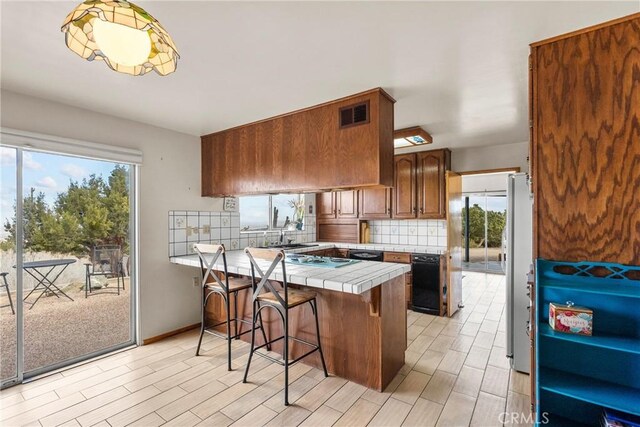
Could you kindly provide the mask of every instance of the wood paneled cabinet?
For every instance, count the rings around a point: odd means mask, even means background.
[[[409,219],[417,217],[417,184],[416,153],[395,156],[394,160],[395,164],[394,181],[394,198],[393,217],[400,219]]]
[[[442,149],[395,156],[394,209],[394,218],[403,219],[446,219],[446,171],[450,169],[450,150]]]
[[[359,218],[358,194],[358,190],[352,190],[350,191],[344,191],[336,192],[337,218]]]
[[[316,197],[316,207],[318,219],[329,219],[358,218],[358,191],[355,190],[348,191],[330,192],[318,193]]]
[[[335,192],[326,192],[322,193],[316,193],[316,215],[318,219],[332,219],[336,218],[337,213]]]
[[[388,188],[384,188],[382,189],[365,189],[359,191],[359,217],[363,219],[388,219],[392,217],[392,189]]]

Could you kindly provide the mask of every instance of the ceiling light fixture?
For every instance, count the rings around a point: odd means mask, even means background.
[[[413,126],[415,127],[406,128],[399,130],[394,131],[394,148],[398,148],[416,146],[433,143],[432,137],[429,133],[419,126]]]
[[[170,74],[176,70],[179,55],[171,38],[158,21],[143,9],[125,0],[87,0],[75,8],[66,18],[61,28],[65,35],[66,45],[74,52],[86,60],[104,60],[109,67],[118,72],[134,75],[143,75],[152,70],[163,76]]]

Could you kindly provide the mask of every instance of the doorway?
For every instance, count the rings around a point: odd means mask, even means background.
[[[135,195],[137,168],[136,164],[40,151],[4,145],[0,148],[2,167],[0,179],[1,189],[0,274],[0,375],[3,388],[19,383],[26,379],[136,343],[136,282]]]
[[[468,270],[504,274],[504,256],[503,233],[506,225],[507,211],[507,201],[506,192],[481,192],[464,195],[463,222],[463,269]]]

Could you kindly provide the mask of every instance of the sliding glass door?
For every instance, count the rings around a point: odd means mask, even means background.
[[[503,256],[503,231],[506,224],[506,218],[507,202],[506,193],[500,192],[492,193],[484,192],[484,193],[464,194],[465,207],[463,213],[463,269],[470,270],[503,273],[502,264]]]
[[[18,158],[19,153],[17,149],[8,147],[0,147],[1,170],[0,175],[0,214],[2,222],[0,230],[0,356],[0,376],[1,384],[16,382],[22,367],[18,367],[18,361],[22,359],[18,353],[19,349],[18,342],[19,319],[21,319],[22,306],[17,300],[17,293],[18,277],[16,268],[13,268],[17,258],[17,241],[21,234],[21,229],[13,229],[13,235],[6,230],[6,219],[11,218],[18,201],[17,195],[18,183],[17,164],[21,163]]]
[[[135,342],[135,290],[131,277],[134,241],[134,196],[135,166],[119,163],[5,147],[1,147],[3,160],[2,183],[2,212],[3,232],[0,242],[2,253],[2,272],[7,279],[8,286],[0,290],[3,303],[1,314],[2,346],[0,350],[3,383],[10,384]],[[14,314],[4,302],[10,296],[17,309]]]

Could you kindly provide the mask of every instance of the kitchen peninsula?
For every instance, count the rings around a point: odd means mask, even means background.
[[[315,292],[317,296],[322,344],[329,373],[380,391],[384,390],[404,364],[404,355],[407,343],[406,332],[405,276],[410,270],[410,265],[384,262],[362,261],[337,268],[316,267],[291,263],[286,264],[287,281],[293,287]],[[290,335],[311,341],[315,340],[315,328],[309,307],[305,305],[293,310],[290,322]],[[227,251],[228,274],[251,276],[250,263],[243,250]],[[276,314],[267,309],[263,314],[268,337],[273,338],[282,334],[281,323]],[[251,300],[248,293],[240,293],[238,301],[239,317],[251,318]],[[171,258],[172,263],[200,268],[197,254]],[[222,320],[224,313],[222,304],[216,300],[208,305],[208,313],[212,320]],[[307,350],[293,340],[290,344],[290,357],[295,358]],[[321,367],[319,355],[314,354],[303,361],[317,367]],[[288,252],[300,253],[316,250],[317,245]],[[277,342],[272,350],[281,353],[281,344]],[[282,273],[276,273],[275,280],[282,279]],[[215,266],[222,269],[222,258]],[[250,333],[241,338],[250,341]]]

